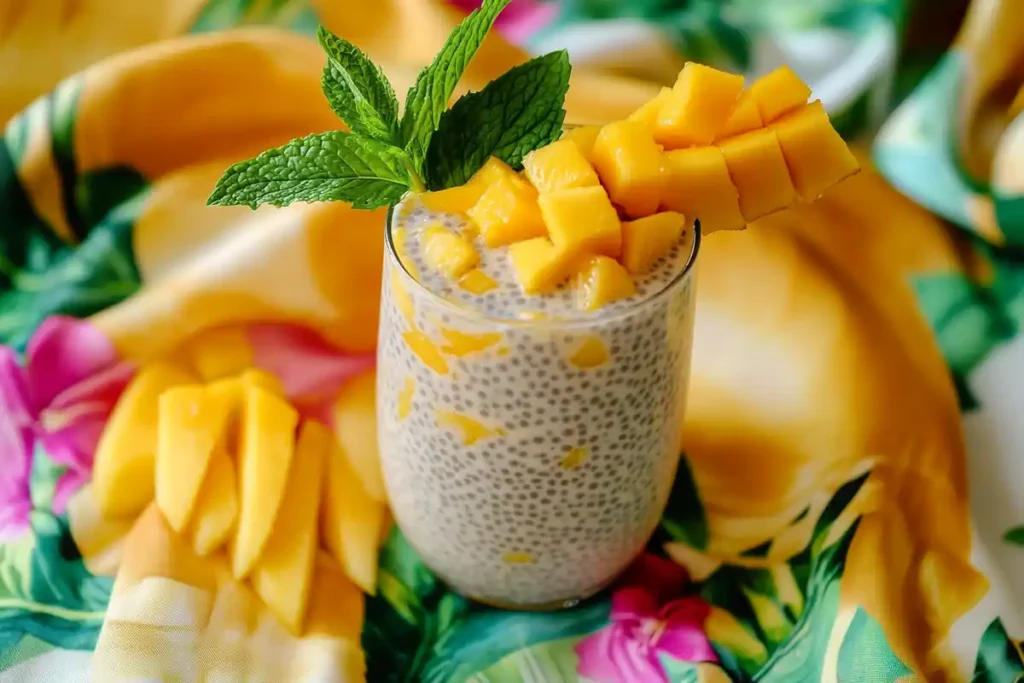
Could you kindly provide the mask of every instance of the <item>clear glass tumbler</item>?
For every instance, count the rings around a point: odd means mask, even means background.
[[[395,248],[393,212],[388,218],[378,352],[377,392],[380,454],[387,491],[397,524],[427,564],[454,589],[480,602],[515,609],[555,609],[593,595],[614,580],[646,545],[664,510],[678,463],[693,333],[695,264],[700,242],[699,229],[693,229],[687,264],[663,290],[624,309],[604,314],[600,311],[568,320],[496,320],[452,303],[425,289],[404,267]]]

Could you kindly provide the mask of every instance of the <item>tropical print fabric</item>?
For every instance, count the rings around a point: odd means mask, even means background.
[[[1022,316],[1024,217],[1024,124],[1022,8],[1012,0],[975,0],[954,48],[887,119],[901,28],[918,3],[877,0],[834,2],[515,2],[473,63],[462,87],[475,89],[531,52],[568,46],[576,66],[566,108],[571,121],[620,118],[653,95],[688,56],[758,74],[784,58],[803,72],[848,135],[865,139],[881,124],[863,172],[818,202],[767,218],[741,234],[716,234],[703,245],[684,458],[662,523],[638,562],[606,594],[561,613],[518,613],[483,607],[452,592],[424,566],[396,528],[389,531],[380,554],[379,590],[354,611],[339,597],[314,605],[305,637],[293,638],[220,561],[195,557],[152,510],[133,520],[110,521],[99,515],[89,487],[94,450],[117,398],[138,369],[159,359],[188,364],[188,347],[213,330],[240,339],[247,363],[278,374],[291,396],[319,415],[347,381],[372,371],[383,251],[383,216],[328,203],[279,209],[207,208],[204,200],[226,165],[291,138],[339,126],[318,89],[323,56],[310,37],[319,21],[368,50],[402,94],[471,1],[383,0],[372,3],[229,0],[12,2],[0,17],[0,309],[0,681],[372,681],[596,683],[1014,681],[1024,676],[1024,499],[1014,493],[1024,473]]]

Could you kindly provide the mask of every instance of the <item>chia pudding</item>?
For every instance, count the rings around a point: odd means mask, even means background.
[[[687,229],[672,250],[636,280],[636,294],[591,312],[579,310],[572,287],[564,286],[544,295],[524,296],[510,266],[506,248],[486,249],[466,216],[431,212],[413,195],[394,208],[388,227],[378,358],[378,413],[382,467],[391,506],[401,530],[426,563],[455,589],[475,599],[504,607],[544,609],[563,606],[594,594],[620,574],[645,545],[659,521],[675,475],[688,374],[694,310],[694,261],[699,241],[696,229]],[[486,285],[465,287],[426,265],[420,236],[438,224],[474,239]]]

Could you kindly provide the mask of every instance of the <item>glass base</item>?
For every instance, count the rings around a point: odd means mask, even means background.
[[[619,576],[616,576],[594,589],[579,596],[540,604],[522,605],[502,602],[468,594],[464,595],[469,599],[486,606],[509,611],[540,612],[550,612],[573,608],[585,601],[595,597],[615,582]]]

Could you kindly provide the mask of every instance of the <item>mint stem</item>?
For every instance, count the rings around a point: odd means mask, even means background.
[[[412,161],[406,161],[406,168],[408,172],[412,188],[417,193],[422,193],[426,191],[426,187],[422,179],[415,170],[411,162]]]

